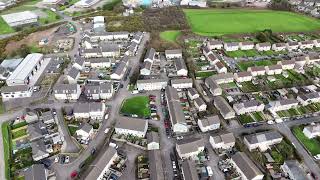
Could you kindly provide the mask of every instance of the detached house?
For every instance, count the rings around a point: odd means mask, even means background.
[[[203,99],[199,97],[194,100],[194,104],[197,109],[199,112],[206,111],[207,107],[206,103],[202,100]]]
[[[213,149],[229,149],[235,146],[235,142],[236,140],[233,134],[234,133],[225,133],[220,135],[214,136],[210,136],[209,141]]]
[[[120,134],[127,135],[131,135],[139,137],[145,137],[148,127],[148,121],[143,119],[133,118],[125,117],[121,117],[117,119],[115,127],[115,133]]]
[[[271,48],[271,43],[267,42],[263,43],[260,43],[256,44],[256,49],[259,51],[269,51]]]
[[[254,43],[249,41],[247,42],[240,42],[240,49],[243,50],[249,50],[254,49]]]
[[[175,60],[175,64],[178,77],[179,76],[187,76],[188,74],[188,70],[184,61],[182,58],[176,58]]]
[[[79,128],[76,132],[77,139],[80,139],[86,141],[90,139],[93,135],[94,131],[93,130],[93,126],[87,123],[82,123],[79,127]]]
[[[222,41],[216,40],[210,40],[207,42],[207,46],[210,50],[217,49],[222,49],[223,48],[223,44]]]
[[[279,132],[275,131],[267,131],[265,132],[257,133],[244,136],[244,143],[248,148],[251,151],[255,149],[259,148],[259,150],[263,152],[270,148],[270,146],[277,144],[281,142],[283,138],[281,134]]]
[[[214,115],[216,116],[210,116],[205,118],[199,119],[198,119],[197,123],[199,127],[202,132],[205,132],[218,129],[220,128],[220,120],[218,115]]]
[[[187,139],[184,139],[180,141],[177,141],[176,146],[176,150],[178,154],[181,159],[186,159],[191,158],[196,156],[201,152],[204,150],[204,143],[203,139],[199,138],[191,138]]]

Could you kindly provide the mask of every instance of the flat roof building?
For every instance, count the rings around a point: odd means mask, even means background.
[[[24,12],[19,12],[15,13],[7,14],[1,16],[6,23],[11,27],[16,27],[31,24],[37,23],[38,19],[38,15],[30,11],[22,11]]]

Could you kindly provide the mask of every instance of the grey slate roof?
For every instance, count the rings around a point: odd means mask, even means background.
[[[220,96],[216,96],[215,98],[214,96],[214,102],[216,106],[216,107],[220,112],[223,116],[231,112],[235,113],[234,112],[234,110],[233,109],[224,98]]]
[[[305,101],[313,99],[316,99],[320,97],[320,96],[319,92],[310,92],[312,93],[308,93],[299,95],[299,97]]]
[[[189,88],[188,91],[191,95],[192,96],[196,95],[197,94],[198,94],[197,90],[194,88]]]
[[[186,64],[185,63],[183,59],[181,58],[176,58],[175,61],[176,68],[178,71],[183,69],[186,70],[187,70]]]
[[[199,180],[199,177],[197,171],[196,165],[194,161],[192,160],[184,160],[181,165],[182,167],[183,174],[184,178],[184,180]]]
[[[116,126],[115,127],[117,128],[133,130],[137,131],[144,132],[145,128],[145,126],[148,122],[146,120],[142,119],[135,118],[123,117],[119,117],[116,122]]]
[[[29,87],[26,85],[19,85],[17,86],[5,86],[1,87],[1,92],[4,93],[19,92],[24,91],[28,91],[30,87]]]
[[[292,178],[294,178],[296,180],[302,180],[309,179],[306,176],[306,175],[305,171],[301,168],[298,161],[296,160],[288,160],[284,162],[284,166],[285,165],[289,168],[291,173],[293,177],[289,177]]]
[[[256,166],[249,158],[244,152],[238,152],[232,156],[231,157],[231,158],[239,168],[244,174],[245,175],[247,179],[252,179],[256,177],[258,175],[263,175],[262,173]]]
[[[203,139],[201,138],[187,138],[189,139],[184,139],[176,142],[177,149],[179,149],[182,154],[184,154],[197,151],[199,147],[203,147],[205,145]]]
[[[62,94],[73,93],[77,93],[77,86],[79,85],[75,84],[58,84],[54,86],[53,91],[57,94]]]
[[[93,126],[87,123],[82,123],[79,127],[79,131],[80,129],[87,133],[89,133],[93,128]]]
[[[47,179],[46,170],[43,164],[33,164],[33,165],[29,167],[23,172],[24,176],[24,180],[45,180]]]
[[[265,131],[267,132],[262,132],[248,135],[244,136],[244,140],[245,139],[251,144],[261,143],[264,142],[273,140],[277,139],[282,138],[282,136],[279,132],[275,131]]]
[[[149,164],[150,176],[150,180],[164,180],[164,176],[163,171],[164,173],[162,166],[162,161],[161,157],[160,150],[150,150],[152,151],[148,151]]]
[[[182,49],[175,49],[171,50],[165,50],[165,54],[167,55],[171,55],[171,54],[175,55],[176,54],[182,54]]]
[[[251,72],[247,71],[242,71],[244,72],[240,72],[236,73],[238,77],[245,77],[252,76]]]
[[[145,56],[145,59],[149,59],[154,60],[154,57],[156,52],[154,48],[150,48],[150,50],[149,48]]]
[[[195,103],[199,106],[204,105],[202,104],[206,104],[205,103],[202,98],[198,97],[199,98],[194,99]]]
[[[182,79],[173,79],[171,80],[171,84],[180,84],[189,83],[193,83],[192,79],[190,78],[184,78]]]
[[[149,132],[147,134],[147,142],[149,143],[153,142],[160,143],[160,138],[158,133],[153,131]]]
[[[168,107],[170,113],[171,121],[172,119],[172,124],[174,125],[178,123],[186,124],[186,120],[183,112],[182,109],[177,91],[177,90],[170,86],[167,86],[165,90],[166,95],[167,99]]]
[[[211,116],[201,119],[199,119],[204,127],[209,126],[216,124],[220,124],[220,120],[218,115],[213,115],[215,116]]]
[[[69,76],[74,79],[76,79],[80,72],[77,68],[73,67],[68,71],[68,76]]]

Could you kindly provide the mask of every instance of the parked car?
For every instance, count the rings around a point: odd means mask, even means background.
[[[67,155],[65,158],[64,164],[65,163],[69,163],[70,161],[70,157]]]

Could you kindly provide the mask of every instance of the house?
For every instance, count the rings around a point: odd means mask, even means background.
[[[91,103],[85,102],[87,103],[76,103],[74,106],[74,111],[73,109],[74,117],[77,119],[88,119],[88,118],[101,120],[102,119],[103,119],[106,109],[106,107],[104,103],[102,102],[89,102]]]
[[[217,49],[222,49],[223,47],[223,42],[218,40],[210,40],[207,42],[207,46],[210,50]]]
[[[200,180],[199,177],[197,170],[197,168],[195,162],[192,160],[184,160],[183,162],[182,160],[181,167],[181,172],[183,176],[183,180]]]
[[[239,43],[235,42],[230,42],[232,43],[224,43],[224,49],[227,51],[235,51],[239,50],[240,46],[239,48]]]
[[[44,59],[42,54],[36,53],[32,53],[34,54],[28,54],[22,61],[15,69],[9,77],[7,78],[6,83],[9,86],[26,85],[30,84],[31,80],[33,82],[36,82],[39,78],[41,76],[37,76],[35,75],[39,69],[40,69]]]
[[[222,133],[224,134],[214,136],[210,136],[209,141],[213,149],[229,149],[235,146],[235,141],[236,141],[234,136],[233,133]]]
[[[43,139],[42,139],[35,141],[31,142],[32,152],[32,157],[34,161],[39,161],[48,157],[49,157],[49,152],[48,154],[47,149]]]
[[[142,138],[145,137],[148,127],[148,121],[147,121],[143,119],[134,118],[124,117],[119,117],[116,122],[115,128],[115,132],[116,134],[129,135],[140,137]]]
[[[254,43],[249,41],[247,42],[241,42],[239,43],[241,51],[242,50],[249,50],[254,49]]]
[[[205,79],[205,84],[209,89],[209,90],[213,96],[218,96],[222,94],[222,90],[221,88],[216,82],[212,76]]]
[[[220,120],[218,115],[213,115],[215,116],[210,116],[205,118],[199,119],[198,119],[197,123],[201,131],[204,132],[215,130],[220,128]]]
[[[75,134],[76,132],[77,139],[81,139],[82,140],[87,141],[92,137],[94,132],[93,130],[93,126],[87,123],[82,123],[79,127],[79,128],[80,129],[76,130]]]
[[[131,43],[128,48],[128,49],[125,54],[129,56],[134,56],[136,53],[138,49],[139,45],[138,43],[137,45],[137,43],[133,41],[132,43],[131,41]]]
[[[271,66],[266,66],[265,68],[267,76],[268,75],[272,75],[281,74],[282,72],[282,66],[280,65],[269,65]]]
[[[38,118],[45,124],[51,124],[55,123],[55,119],[54,118],[51,109],[50,111],[42,112],[41,116]]]
[[[77,101],[75,100],[79,99],[81,92],[80,85],[78,84],[58,84],[53,87],[53,89],[54,97],[58,100],[66,100]]]
[[[221,73],[223,74],[218,74],[210,76],[210,78],[212,78],[217,84],[221,84],[233,82],[234,80],[233,74],[231,73],[224,73],[226,74]]]
[[[193,100],[199,97],[199,95],[196,89],[194,88],[189,88],[187,91],[188,96],[190,100]]]
[[[297,50],[299,47],[299,43],[297,42],[288,42],[287,44],[286,42],[286,47],[288,51]]]
[[[84,88],[84,93],[88,100],[89,99],[95,100],[104,99],[102,100],[111,99],[113,97],[114,91],[113,84],[109,82],[108,82],[97,85],[86,85]]]
[[[269,102],[269,107],[270,105],[269,110],[272,111],[276,112],[279,111],[288,110],[292,108],[294,108],[298,106],[298,103],[299,101],[295,99],[284,99],[280,100],[274,101]]]
[[[199,138],[187,138],[189,139],[184,139],[176,142],[176,150],[178,154],[181,159],[186,159],[190,158],[195,157],[201,152],[204,150],[204,143],[203,139]]]
[[[161,151],[159,150],[152,150],[148,151],[148,156],[149,168],[150,180],[162,180],[166,179],[164,177],[163,163],[162,164]]]
[[[313,92],[309,93],[301,94],[297,96],[297,100],[304,106],[308,105],[308,104],[320,102],[320,96],[319,92]]]
[[[218,73],[227,73],[227,69],[224,64],[220,61],[215,64],[215,68]]]
[[[173,88],[180,89],[184,89],[191,88],[193,84],[193,82],[191,78],[186,78],[182,79],[171,79],[171,85]]]
[[[221,61],[217,58],[217,56],[212,53],[208,55],[207,58],[207,59],[210,63],[210,65],[214,65],[219,62]]]
[[[242,72],[234,73],[234,78],[238,83],[252,81],[252,75],[250,71],[246,71]]]
[[[207,1],[203,0],[182,0],[180,3],[181,6],[190,6],[194,7],[192,6],[200,7],[202,8],[207,7]]]
[[[74,5],[74,7],[79,8],[89,8],[98,3],[100,0],[89,0],[91,1],[85,0],[79,0],[81,1],[77,1]]]
[[[320,57],[318,53],[309,53],[307,57],[308,63],[309,64],[316,63],[314,62],[319,62],[320,61]]]
[[[194,100],[194,104],[197,109],[199,112],[206,111],[207,107],[206,103],[202,100],[203,99],[199,97],[195,99]]]
[[[282,171],[287,175],[289,179],[296,180],[301,180],[308,179],[306,173],[302,168],[298,161],[296,160],[286,160],[282,166],[281,167]]]
[[[99,57],[101,58],[89,58],[85,59],[85,65],[94,69],[105,68],[110,68],[111,66],[111,59],[109,58]]]
[[[256,66],[258,67],[249,67],[247,71],[251,72],[251,73],[253,77],[261,75],[265,75],[266,72],[265,67],[261,66]]]
[[[37,122],[32,123],[27,126],[27,132],[29,135],[29,140],[31,141],[35,141],[40,139],[43,138],[49,134],[45,124],[41,121],[37,121]]]
[[[155,58],[156,52],[154,48],[151,48],[147,50],[144,60],[144,62],[148,61],[152,63],[153,63],[153,62]]]
[[[291,60],[295,61],[295,64],[303,67],[307,62],[308,58],[308,56],[302,55],[304,56],[300,56],[292,58]]]
[[[18,85],[16,86],[5,86],[1,87],[1,91],[2,101],[7,101],[11,99],[22,98],[24,98],[31,97],[33,93],[33,88],[26,85]]]
[[[219,110],[221,115],[222,115],[224,119],[230,119],[235,117],[235,111],[233,109],[224,98],[220,96],[216,96],[215,98],[214,96],[214,103],[215,107]]]
[[[175,65],[177,73],[177,76],[187,76],[188,74],[188,70],[184,61],[182,58],[176,58],[175,61]]]
[[[124,56],[120,61],[117,66],[113,72],[110,76],[111,79],[117,80],[121,80],[123,77],[128,67],[129,61],[128,56]]]
[[[271,48],[271,43],[267,42],[263,43],[257,43],[256,46],[256,50],[261,51],[269,51]]]
[[[84,70],[85,63],[85,59],[81,57],[77,57],[79,58],[75,58],[75,63],[74,61],[73,67],[74,67],[79,70],[79,71]]]
[[[250,151],[259,148],[260,151],[263,152],[270,148],[270,146],[277,144],[279,144],[283,139],[283,137],[279,132],[271,130],[272,131],[268,131],[257,133],[244,136],[244,143]]]
[[[47,180],[48,178],[48,171],[44,166],[44,164],[33,164],[33,165],[24,170],[23,171],[22,173],[24,177],[23,179],[26,180]]]
[[[39,16],[35,13],[30,11],[21,11],[23,12],[19,12],[8,14],[6,14],[1,16],[2,18],[9,26],[14,28],[23,26],[28,25],[37,24]]]
[[[142,40],[143,36],[143,33],[141,32],[137,32],[134,36],[132,40],[134,42],[138,44],[140,44]]]
[[[278,61],[277,64],[282,66],[282,69],[285,70],[289,70],[293,69],[295,65],[295,61],[293,60],[281,60],[283,61]]]
[[[176,89],[170,86],[167,86],[165,90],[165,95],[166,97],[168,110],[170,115],[170,119],[172,126],[173,132],[178,133],[184,133],[189,131],[189,129],[187,125],[185,116],[182,110],[181,104],[180,103],[180,99],[178,93]]]
[[[147,133],[147,149],[150,150],[159,150],[160,148],[160,138],[158,132],[150,131],[152,132]]]
[[[113,57],[113,58],[121,56],[120,55],[120,47],[116,44],[103,44],[99,45],[101,46],[101,51],[102,57]]]
[[[320,47],[320,39],[315,39],[317,40],[313,40],[314,46],[314,47],[318,47],[316,48]]]
[[[109,171],[110,171],[109,169],[114,163],[119,156],[116,149],[112,148],[113,147],[108,147],[103,153],[103,155],[98,160],[94,167],[93,165],[91,172],[90,170],[89,174],[84,178],[87,179],[91,179],[100,180],[104,179],[105,174]]]
[[[241,176],[242,179],[255,180],[262,180],[264,176],[263,174],[249,157],[243,152],[238,152],[231,156],[231,160],[230,161],[233,166],[236,170]]]
[[[320,124],[318,123],[314,125],[309,125],[304,127],[303,131],[304,135],[310,139],[320,136]]]
[[[214,53],[206,46],[205,45],[202,49],[203,54],[208,58],[209,55]]]
[[[233,104],[233,108],[237,114],[238,115],[240,115],[253,112],[260,112],[264,110],[265,105],[256,100],[248,100],[250,101],[240,102],[242,103],[237,103]]]
[[[305,41],[299,42],[299,45],[300,49],[312,49],[314,46],[314,42],[311,40],[307,40]]]
[[[275,51],[282,51],[286,50],[287,46],[286,47],[286,43],[276,43],[272,45],[272,50]]]
[[[167,85],[167,80],[165,79],[145,79],[143,80],[137,80],[137,83],[136,83],[138,91],[142,91],[144,90],[149,91],[165,89],[165,88]]]
[[[140,74],[143,75],[147,76],[151,74],[152,65],[153,63],[149,61],[145,61],[142,66],[140,70]]]
[[[70,67],[72,68],[68,71],[67,76],[66,76],[69,83],[70,84],[76,84],[78,79],[79,79],[80,75],[80,71],[75,67]]]
[[[175,49],[171,50],[165,50],[165,53],[166,59],[173,59],[177,58],[182,59],[182,49]]]

